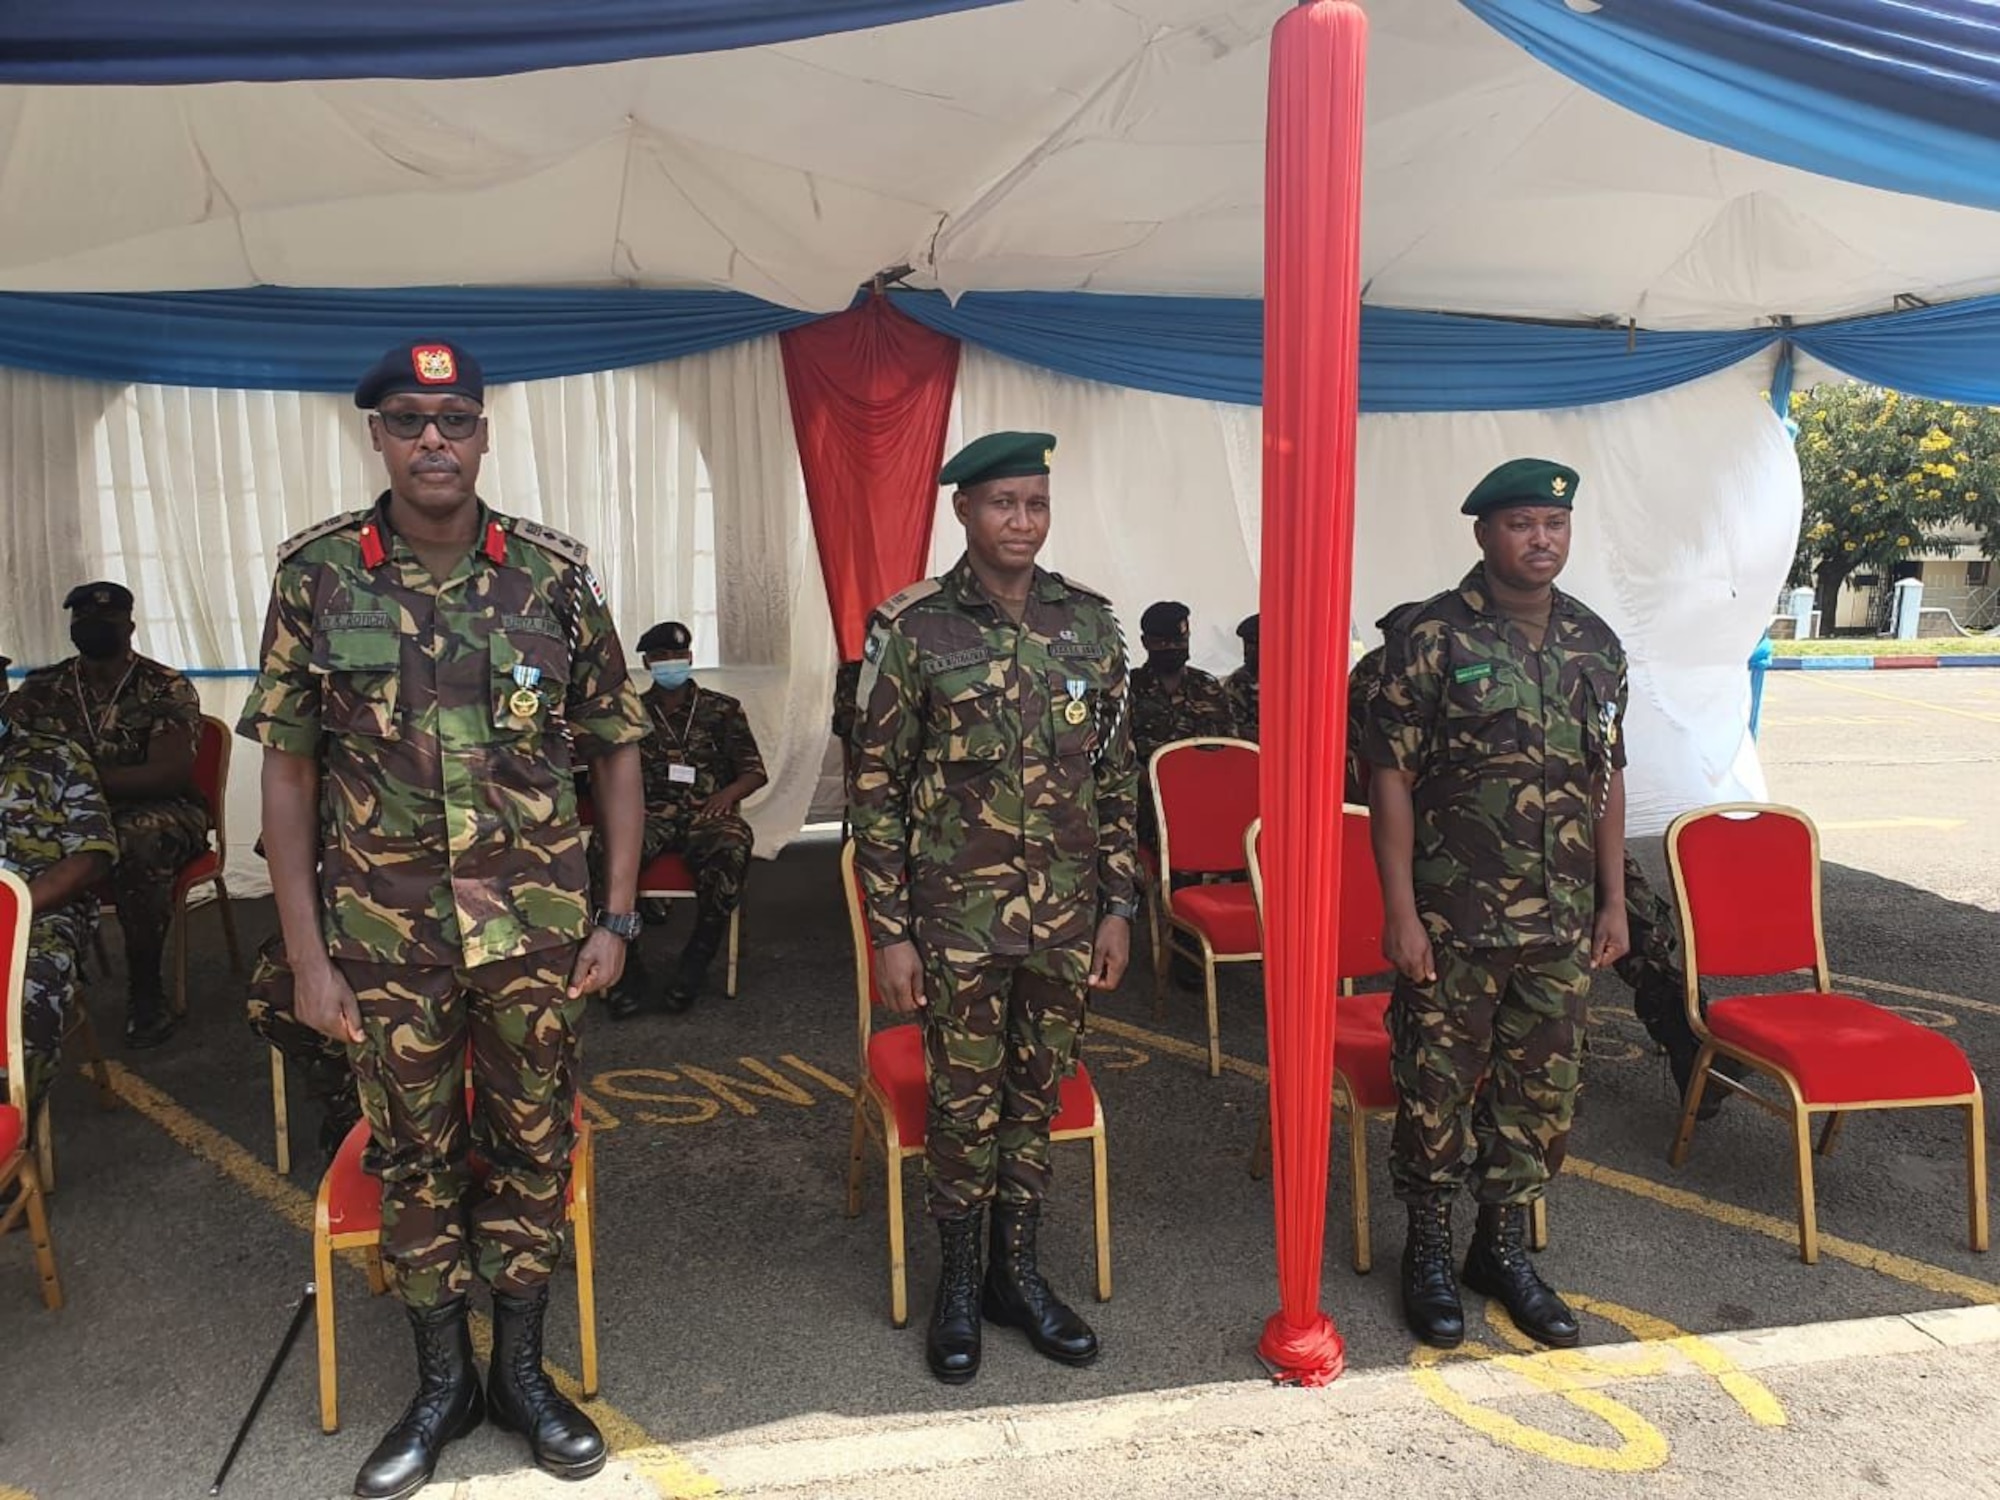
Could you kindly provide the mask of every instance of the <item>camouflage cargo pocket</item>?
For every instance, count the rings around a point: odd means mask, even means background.
[[[324,679],[320,723],[327,733],[393,740],[399,736],[401,636],[392,629],[371,628],[363,629],[315,629],[310,669]]]
[[[1443,747],[1446,754],[1455,758],[1481,758],[1498,753],[1509,753],[1518,748],[1520,699],[1519,687],[1492,671],[1485,675],[1447,680],[1443,701]]]

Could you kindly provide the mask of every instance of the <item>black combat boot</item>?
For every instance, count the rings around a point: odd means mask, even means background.
[[[172,1012],[158,979],[149,983],[136,979],[128,995],[124,1043],[128,1050],[146,1050],[160,1046],[177,1031],[181,1019]]]
[[[1407,1235],[1401,1263],[1403,1309],[1408,1326],[1419,1341],[1434,1348],[1454,1349],[1463,1342],[1465,1330],[1463,1309],[1453,1272],[1451,1209],[1449,1202],[1407,1204]]]
[[[679,959],[674,976],[667,986],[662,1001],[663,1008],[673,1014],[684,1013],[696,1003],[709,969],[726,938],[729,918],[726,914],[715,916],[704,909],[698,916],[696,925]]]
[[[1075,1366],[1091,1364],[1099,1353],[1099,1340],[1089,1325],[1057,1296],[1042,1277],[1037,1264],[1038,1205],[994,1203],[991,1244],[982,1297],[983,1316],[998,1325],[1021,1328],[1036,1351],[1053,1360]]]
[[[546,1284],[530,1295],[518,1297],[494,1291],[494,1334],[487,1394],[489,1411],[496,1426],[525,1435],[537,1466],[560,1479],[579,1480],[594,1476],[604,1467],[609,1452],[596,1424],[554,1387],[543,1366],[543,1325],[548,1296]]]
[[[484,1404],[474,1367],[466,1300],[461,1297],[433,1309],[406,1308],[415,1335],[420,1387],[405,1413],[380,1441],[358,1473],[353,1493],[359,1500],[405,1500],[431,1481],[444,1445],[470,1434],[483,1420]]]
[[[623,1021],[633,1019],[655,1007],[650,997],[651,981],[635,942],[628,945],[625,965],[619,981],[605,996],[606,1009],[612,1020]]]
[[[966,1215],[938,1221],[942,1262],[933,1311],[926,1339],[926,1358],[931,1371],[940,1381],[961,1385],[976,1376],[981,1362],[982,1328],[980,1317],[980,1237],[982,1222],[979,1210]]]
[[[1538,1277],[1525,1248],[1526,1205],[1483,1205],[1479,1208],[1476,1232],[1465,1262],[1462,1278],[1466,1286],[1502,1303],[1518,1329],[1536,1342],[1559,1348],[1575,1347],[1581,1339],[1577,1319],[1560,1297]]]

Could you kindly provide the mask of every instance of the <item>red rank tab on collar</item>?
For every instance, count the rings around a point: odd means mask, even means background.
[[[382,566],[387,561],[387,552],[382,540],[379,528],[371,522],[363,525],[360,532],[360,548],[363,565],[371,569]]]
[[[485,533],[482,549],[485,556],[496,566],[504,565],[506,561],[506,539],[504,530],[497,521],[489,521]]]

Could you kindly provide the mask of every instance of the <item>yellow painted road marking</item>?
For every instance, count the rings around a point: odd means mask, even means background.
[[[1598,1165],[1570,1155],[1562,1171],[1612,1189],[1790,1244],[1796,1244],[1797,1226],[1789,1220],[1722,1202],[1629,1173]],[[1819,1241],[1822,1254],[1935,1293],[1975,1304],[2000,1304],[2000,1285],[1822,1232]],[[1206,1065],[1206,1048],[1107,1017],[1092,1016],[1091,1028],[1151,1045],[1155,1050]],[[1222,1068],[1262,1082],[1269,1080],[1266,1067],[1224,1054]],[[1907,990],[1917,997],[1949,1001],[1960,998]],[[1870,986],[1874,981],[1853,979],[1842,981]]]
[[[1986,713],[1967,710],[1914,698],[1908,698],[1838,680],[1829,680],[1839,675],[1834,672],[1803,672],[1799,675],[1818,686],[1892,702],[1907,708],[1920,708],[1985,723],[2000,723],[2000,713]]]
[[[1821,832],[1873,831],[1913,830],[1950,831],[1964,826],[1966,820],[1925,817],[1900,817],[1894,818],[1825,821],[1815,824]]]
[[[1939,992],[1861,976],[1831,974],[1830,978],[1836,983],[1955,1006],[1990,1015],[2000,1015],[2000,1004],[1947,993]]]
[[[314,1196],[276,1173],[226,1135],[192,1114],[163,1092],[115,1061],[107,1064],[114,1091],[134,1111],[150,1121],[199,1160],[218,1171],[294,1227],[310,1236],[314,1221]],[[575,1377],[551,1364],[549,1374],[564,1394],[588,1408],[615,1454],[630,1458],[667,1500],[686,1500],[719,1493],[720,1485],[654,1438],[635,1420],[599,1397],[585,1402]],[[482,1349],[490,1346],[490,1330],[484,1318],[474,1315],[474,1338]]]

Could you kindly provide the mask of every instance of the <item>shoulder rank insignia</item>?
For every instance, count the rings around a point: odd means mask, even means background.
[[[277,547],[276,560],[283,563],[312,542],[346,528],[357,526],[369,520],[373,514],[373,507],[341,514],[314,524],[288,538]]]
[[[496,523],[505,530],[570,561],[580,566],[587,565],[589,553],[587,546],[579,540],[536,521],[510,517],[495,517]]]
[[[885,621],[894,619],[914,604],[939,592],[943,586],[940,580],[933,578],[926,578],[908,586],[881,604],[875,612],[878,617]]]

